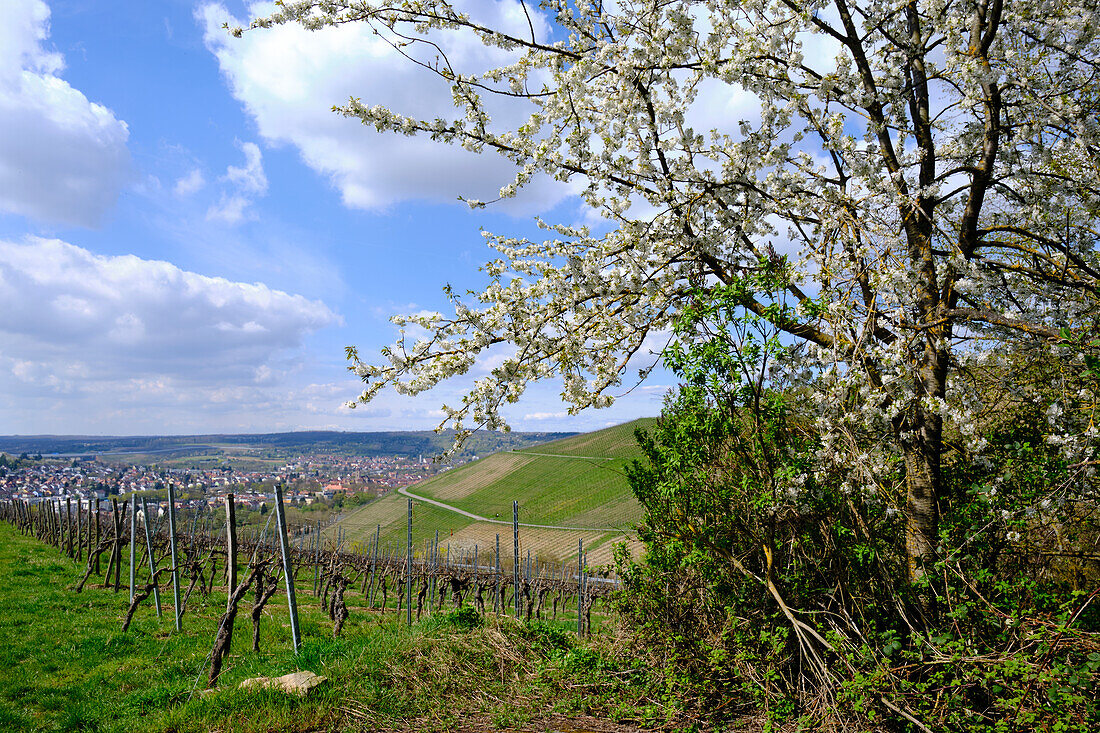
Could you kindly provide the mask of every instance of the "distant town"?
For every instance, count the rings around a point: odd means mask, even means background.
[[[92,506],[96,501],[116,497],[128,499],[131,494],[166,498],[168,488],[172,487],[180,507],[195,510],[223,507],[225,494],[233,493],[238,506],[259,510],[274,499],[275,484],[283,484],[285,500],[291,505],[308,506],[319,502],[338,510],[353,496],[356,504],[368,501],[392,489],[413,484],[451,466],[434,465],[428,456],[352,457],[321,454],[305,455],[271,471],[239,471],[230,466],[200,469],[109,463],[94,459],[62,459],[23,454],[17,458],[0,453],[0,499],[17,498],[32,504],[52,499]]]
[[[486,433],[446,463],[435,461],[447,439],[424,433],[317,433],[238,437],[208,436],[91,439],[59,437],[23,438],[7,436],[0,438],[0,501],[16,498],[32,504],[53,500],[86,508],[111,499],[127,500],[134,495],[157,501],[166,501],[171,487],[179,509],[194,514],[221,509],[231,492],[240,511],[264,513],[275,498],[275,485],[283,485],[284,497],[300,521],[311,515],[317,520],[370,501],[396,488],[412,485],[435,474],[478,459],[475,449],[487,452],[530,445],[567,434]],[[16,453],[12,447],[21,443],[26,450]]]

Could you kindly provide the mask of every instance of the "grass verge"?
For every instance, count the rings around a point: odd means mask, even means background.
[[[232,650],[217,691],[204,693],[207,659],[225,599],[224,591],[192,598],[180,633],[173,630],[170,589],[162,593],[163,617],[159,622],[151,605],[140,608],[128,633],[120,633],[127,599],[125,589],[118,593],[91,584],[79,595],[71,589],[82,569],[57,551],[2,524],[0,533],[0,665],[0,730],[89,731],[481,731],[497,729],[554,730],[632,730],[646,699],[645,674],[624,659],[606,635],[579,644],[563,623],[522,624],[507,618],[477,616],[469,607],[428,618],[408,628],[398,623],[393,613],[381,617],[354,606],[342,637],[333,639],[331,622],[303,585],[299,591],[303,646],[296,657],[290,646],[285,604],[270,603],[261,623],[261,653],[252,653],[247,603],[238,617]],[[237,686],[246,677],[280,675],[304,668],[330,679],[303,699],[271,691],[241,691]]]

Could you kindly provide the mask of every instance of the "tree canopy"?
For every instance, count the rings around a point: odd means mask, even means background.
[[[790,380],[812,386],[822,443],[817,462],[846,471],[843,489],[903,512],[910,579],[920,580],[937,544],[945,426],[962,436],[976,461],[984,448],[970,427],[990,397],[967,378],[976,365],[995,363],[1009,351],[1057,352],[1070,369],[1093,370],[1100,315],[1100,269],[1096,226],[1100,203],[1100,51],[1098,3],[988,0],[669,2],[511,2],[500,26],[483,23],[476,4],[427,0],[387,3],[312,0],[286,3],[253,27],[296,22],[312,30],[345,23],[366,23],[398,51],[450,83],[456,110],[449,118],[419,119],[354,98],[337,110],[381,131],[419,136],[514,160],[518,175],[499,192],[507,198],[538,174],[569,182],[601,221],[587,228],[543,221],[545,242],[489,235],[498,256],[484,266],[492,281],[481,293],[448,292],[454,312],[394,318],[427,331],[427,337],[397,341],[376,365],[349,347],[351,366],[367,383],[362,402],[387,386],[415,394],[470,369],[478,355],[496,344],[510,344],[509,357],[446,413],[446,423],[463,432],[472,426],[502,427],[501,406],[518,399],[530,381],[561,376],[571,409],[604,406],[648,336],[664,333],[701,288],[733,288],[741,312],[765,319],[795,345],[777,365]],[[1095,389],[1076,384],[1044,407],[1067,457],[1083,477],[1093,472]],[[456,39],[499,49],[505,61],[495,68],[464,68]],[[762,290],[754,286],[761,270],[785,273],[782,288]]]

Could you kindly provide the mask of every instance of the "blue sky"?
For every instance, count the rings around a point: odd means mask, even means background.
[[[220,29],[221,22],[244,21],[261,6],[176,0],[137,2],[6,0],[0,9],[0,434],[121,434],[278,431],[305,429],[381,430],[434,428],[440,404],[462,393],[462,380],[413,399],[385,393],[369,406],[350,411],[341,405],[359,393],[359,383],[346,372],[343,347],[356,344],[365,357],[394,340],[391,313],[447,309],[441,288],[475,289],[485,281],[477,267],[492,256],[479,230],[535,236],[534,215],[573,222],[585,216],[566,187],[541,180],[503,207],[471,212],[457,197],[489,198],[511,179],[508,164],[415,139],[380,135],[329,111],[351,94],[421,116],[447,111],[447,88],[377,45],[364,29],[346,28],[320,35],[285,27],[232,39]],[[585,430],[659,412],[667,375],[625,396],[609,409],[567,417],[557,384],[538,385],[507,413],[514,430]],[[491,52],[472,47],[460,50],[475,62],[492,61]],[[489,3],[505,22],[513,3]]]

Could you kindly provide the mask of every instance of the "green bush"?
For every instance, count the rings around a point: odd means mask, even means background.
[[[448,627],[464,631],[478,628],[483,625],[485,619],[471,606],[463,606],[444,614],[430,617],[425,623],[432,628]]]
[[[520,634],[531,646],[534,651],[546,657],[550,657],[558,653],[570,650],[575,646],[575,635],[559,626],[545,621],[533,620],[524,624],[521,628]]]
[[[638,562],[622,551],[616,558],[624,586],[614,601],[637,647],[659,673],[662,702],[674,717],[684,712],[716,723],[761,710],[771,719],[910,729],[914,722],[941,731],[1017,730],[1088,731],[1100,727],[1100,707],[1095,692],[1100,664],[1100,573],[1088,550],[1098,539],[1095,484],[1046,439],[1043,389],[1050,386],[1050,371],[1071,372],[1069,365],[1022,358],[1014,374],[974,375],[976,390],[1010,385],[978,429],[987,446],[980,461],[964,452],[965,441],[949,434],[944,469],[948,484],[941,511],[939,560],[920,587],[907,584],[902,518],[884,502],[852,492],[814,460],[819,444],[805,394],[766,372],[766,364],[782,357],[786,346],[752,320],[736,313],[737,291],[722,289],[700,295],[678,325],[679,342],[666,360],[682,381],[652,431],[638,435],[646,460],[628,470],[629,484],[646,511],[639,533],[646,550]],[[892,475],[879,475],[884,485],[901,485],[904,468],[899,462]],[[875,436],[854,434],[851,439],[871,443]]]

